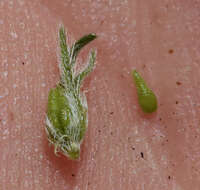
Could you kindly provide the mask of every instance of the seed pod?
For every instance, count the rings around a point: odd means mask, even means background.
[[[153,91],[149,88],[144,80],[136,70],[133,70],[132,73],[133,77],[137,90],[139,104],[144,112],[149,113],[151,113],[157,110],[157,100],[156,96]]]
[[[48,136],[48,140],[54,145],[55,149],[55,153],[61,152],[68,157],[73,160],[77,160],[80,155],[80,146],[82,142],[87,128],[88,122],[87,111],[88,111],[86,98],[82,92],[80,92],[81,83],[86,76],[92,71],[94,66],[96,55],[95,51],[91,51],[88,64],[83,71],[75,75],[74,68],[77,56],[81,48],[82,48],[97,37],[95,34],[89,34],[83,37],[75,43],[73,44],[71,48],[68,48],[66,41],[66,36],[65,32],[64,27],[61,27],[59,31],[59,35],[61,54],[61,58],[60,71],[61,79],[59,83],[55,88],[50,90],[48,98],[47,114],[46,123],[46,131]]]

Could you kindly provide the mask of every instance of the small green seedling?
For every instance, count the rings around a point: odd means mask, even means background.
[[[142,109],[145,113],[151,113],[157,110],[157,99],[154,93],[151,89],[149,89],[145,81],[144,80],[136,70],[133,70],[132,73],[135,84],[137,89],[138,99],[140,105]]]
[[[54,145],[55,149],[55,153],[61,152],[69,158],[73,160],[79,159],[80,155],[80,146],[83,140],[87,127],[88,123],[88,119],[87,112],[88,112],[87,101],[84,94],[80,90],[80,88],[84,78],[93,70],[96,56],[96,52],[92,50],[89,57],[89,62],[86,67],[82,71],[75,75],[75,65],[77,56],[79,52],[83,47],[96,38],[96,34],[89,34],[83,37],[73,44],[71,48],[68,47],[66,40],[66,34],[65,30],[63,26],[61,26],[59,31],[60,53],[61,58],[60,71],[60,81],[55,88],[51,89],[49,93],[48,100],[47,112],[46,125],[46,131],[48,136],[48,140]]]

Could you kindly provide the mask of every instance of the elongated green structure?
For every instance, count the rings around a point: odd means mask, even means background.
[[[144,112],[149,113],[151,113],[157,110],[157,100],[156,96],[153,91],[149,88],[144,80],[136,70],[133,70],[132,73],[133,77],[137,90],[139,104]]]
[[[69,158],[73,160],[79,159],[80,155],[80,146],[82,142],[87,128],[88,122],[88,118],[87,114],[88,110],[87,105],[87,101],[83,92],[80,91],[80,89],[83,79],[93,70],[96,56],[96,53],[93,49],[90,53],[89,60],[87,65],[82,71],[75,75],[75,65],[77,56],[79,52],[83,47],[96,38],[96,35],[92,33],[84,36],[76,42],[69,48],[66,41],[66,34],[65,30],[63,26],[61,26],[59,32],[60,52],[60,81],[55,88],[51,89],[49,93],[48,100],[47,114],[46,121],[46,131],[48,136],[48,140],[54,145],[55,149],[55,153],[61,152]]]

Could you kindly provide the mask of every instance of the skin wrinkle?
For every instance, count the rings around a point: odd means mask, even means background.
[[[200,44],[199,40],[200,32],[199,17],[200,2],[196,0],[168,0],[160,1],[150,0],[146,1],[136,0],[114,0],[110,1],[88,0],[81,1],[61,0],[57,1],[39,0],[34,1],[18,0],[0,0],[0,77],[1,81],[0,88],[0,156],[0,189],[33,190],[55,189],[66,190],[94,190],[105,189],[114,190],[118,189],[181,190],[199,190],[200,184],[200,167],[199,156],[200,152],[199,125],[199,80]],[[60,23],[64,24],[67,29],[71,41],[91,32],[97,33],[98,39],[91,45],[97,48],[98,53],[96,67],[94,71],[86,80],[83,87],[87,92],[89,124],[85,139],[82,145],[80,162],[73,162],[60,155],[56,157],[53,151],[53,147],[49,147],[44,128],[47,98],[49,89],[54,87],[59,79],[57,54],[57,31]],[[137,69],[154,90],[158,100],[158,112],[147,117],[138,106],[136,90],[130,73],[132,69]],[[90,45],[80,54],[81,62],[85,62]]]

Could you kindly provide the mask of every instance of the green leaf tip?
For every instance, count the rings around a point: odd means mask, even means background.
[[[157,100],[156,96],[153,91],[149,88],[144,80],[136,70],[134,70],[133,69],[132,74],[137,91],[139,104],[143,111],[143,112],[147,113],[151,113],[156,111],[157,109]]]
[[[71,49],[72,51],[71,53],[72,59],[76,58],[80,50],[85,46],[92,41],[97,38],[96,34],[92,33],[88,34],[82,37],[76,42],[74,44]]]
[[[74,72],[75,68],[76,58],[79,52],[83,47],[96,38],[96,34],[89,34],[84,36],[76,42],[75,42],[70,49],[66,40],[66,34],[65,30],[62,25],[59,30],[60,57],[60,81],[55,88],[51,89],[49,93],[48,100],[47,110],[46,125],[46,131],[48,138],[49,142],[54,145],[55,149],[55,153],[60,152],[67,156],[69,158],[73,160],[78,160],[80,156],[80,146],[82,142],[87,128],[88,122],[87,114],[88,112],[87,103],[86,99],[84,95],[80,90],[81,84],[85,77],[93,70],[95,63],[96,55],[96,51],[91,51],[90,54],[88,63],[82,71],[75,75],[76,72]]]

